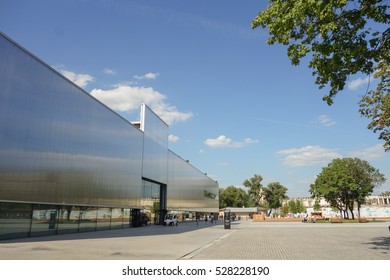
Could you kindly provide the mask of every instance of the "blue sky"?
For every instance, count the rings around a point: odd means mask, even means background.
[[[267,30],[251,30],[251,20],[266,6],[266,1],[249,0],[243,1],[224,0],[206,1],[155,0],[141,1],[126,0],[110,1],[100,0],[34,1],[0,0],[0,30],[130,121],[139,120],[139,104],[146,103],[170,125],[170,149],[219,182],[220,187],[241,186],[243,181],[258,173],[264,178],[263,183],[278,182],[287,187],[289,197],[308,196],[309,187],[324,166],[336,157],[357,157],[367,160],[389,178],[375,193],[390,190],[390,153],[385,153],[376,135],[366,128],[369,121],[358,114],[358,102],[367,89],[368,79],[364,76],[350,77],[347,88],[336,97],[334,105],[329,106],[321,99],[327,92],[317,87],[304,59],[298,67],[291,65],[284,46],[270,46],[266,44]]]

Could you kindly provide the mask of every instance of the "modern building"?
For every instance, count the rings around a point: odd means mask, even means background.
[[[218,213],[218,183],[210,178],[168,149],[168,125],[145,105],[141,106],[140,120],[136,123],[129,122],[0,32],[0,239],[4,239],[141,226],[145,222],[160,223],[166,212],[175,211],[179,213],[190,212]]]

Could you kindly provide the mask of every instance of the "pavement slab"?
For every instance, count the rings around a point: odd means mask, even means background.
[[[389,230],[390,222],[350,223],[336,224],[288,222],[254,222],[250,220],[233,222],[230,229],[224,229],[222,222],[214,224],[199,222],[198,226],[195,222],[182,223],[177,226],[151,226],[136,228],[39,237],[0,241],[0,260],[158,260],[235,260],[386,260],[390,260],[390,234]]]

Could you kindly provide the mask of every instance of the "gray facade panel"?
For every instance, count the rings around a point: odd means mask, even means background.
[[[218,184],[168,149],[168,125],[146,106],[142,106],[141,131],[88,94],[41,61],[5,37],[0,33],[0,201],[4,206],[9,202],[15,207],[15,203],[34,208],[39,204],[45,205],[62,210],[68,211],[69,215],[78,211],[85,212],[88,205],[92,214],[100,209],[123,208],[142,209],[142,178],[159,184],[162,189],[168,191],[161,199],[162,209],[207,212],[218,212]],[[6,206],[0,214],[11,217]],[[164,201],[167,196],[167,207]]]
[[[49,67],[4,37],[0,36],[0,200],[39,202],[45,203],[135,207],[140,206],[142,161],[142,145],[143,133]]]
[[[173,210],[198,211],[199,212],[218,212],[219,206],[219,199],[218,195],[219,187],[217,182],[211,179],[171,151],[168,151],[168,195],[167,199],[168,209]]]
[[[167,184],[168,145],[168,139],[169,129],[168,125],[164,122],[149,108],[144,103],[141,108],[141,129],[144,133],[143,160],[143,177],[163,184]]]

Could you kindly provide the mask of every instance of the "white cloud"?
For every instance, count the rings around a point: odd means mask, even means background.
[[[95,80],[96,79],[88,74],[77,74],[71,71],[63,70],[59,70],[59,72],[74,83],[81,87],[84,87],[91,82],[94,82]]]
[[[360,78],[354,80],[348,83],[348,89],[352,90],[356,90],[357,89],[363,85],[368,84],[370,80],[370,78],[369,76],[365,78],[364,79]]]
[[[349,157],[354,157],[369,161],[371,161],[379,159],[386,155],[383,147],[381,144],[379,144],[377,145],[360,150],[351,152],[349,153],[348,154]]]
[[[286,156],[282,161],[283,165],[291,167],[316,166],[324,166],[331,162],[334,158],[343,158],[344,156],[336,152],[336,149],[329,149],[323,148],[319,146],[307,146],[300,148],[295,148],[278,151],[277,154]],[[343,154],[347,157],[354,157],[369,161],[377,160],[385,156],[385,152],[383,146],[380,144],[374,146],[359,150]]]
[[[159,75],[159,73],[152,73],[150,72],[141,76],[137,75],[134,76],[134,78],[139,80],[148,79],[153,79],[153,80],[157,78]]]
[[[112,109],[121,112],[137,110],[142,103],[146,104],[160,117],[169,125],[176,122],[184,122],[194,115],[190,112],[185,113],[183,112],[179,112],[176,107],[166,103],[166,96],[162,94],[150,87],[144,87],[132,86],[132,82],[126,82],[121,84],[115,85],[113,89],[106,90],[98,89],[93,89],[90,94]],[[87,74],[78,74],[71,71],[63,70],[57,70],[62,74],[80,87],[84,87],[91,82],[95,81],[95,78]],[[136,76],[140,79],[156,79],[159,73],[148,73],[143,76]],[[114,70],[107,68],[102,71],[107,74],[115,74]]]
[[[109,75],[115,75],[116,73],[116,71],[112,69],[108,68],[106,68],[102,71],[106,74]]]
[[[278,151],[277,154],[283,155],[287,155],[282,161],[284,165],[292,167],[314,166],[317,165],[326,165],[331,161],[336,158],[341,158],[342,156],[337,153],[335,149],[329,149],[323,148],[319,146],[308,146],[300,148],[295,148],[284,150]]]
[[[168,138],[169,142],[175,143],[179,141],[181,139],[177,136],[173,135],[169,135]]]
[[[139,87],[134,87],[127,85],[119,85],[114,88],[109,90],[95,89],[91,90],[91,95],[93,96],[111,108],[120,112],[131,111],[139,108],[140,104],[145,103],[149,105],[152,103],[159,103],[164,101],[165,96],[156,91],[151,88]]]
[[[168,124],[181,121],[184,122],[194,115],[190,112],[185,113],[177,111],[176,107],[166,103],[166,96],[162,94],[150,87],[137,87],[126,84],[121,84],[110,90],[93,89],[90,94],[109,107],[120,112],[132,111],[139,108],[140,104],[144,103],[149,106],[152,110]]]
[[[336,122],[332,120],[329,116],[325,115],[320,115],[317,119],[318,122],[324,126],[328,127],[332,126],[336,124]]]
[[[151,109],[169,125],[170,125],[176,122],[184,122],[193,117],[193,113],[189,112],[179,112],[176,107],[163,102],[159,103],[153,104],[150,104]]]
[[[214,148],[239,148],[252,144],[258,143],[260,141],[249,138],[247,138],[242,141],[234,141],[230,138],[229,138],[224,135],[220,135],[220,136],[214,139],[207,139],[203,142],[208,146]]]

